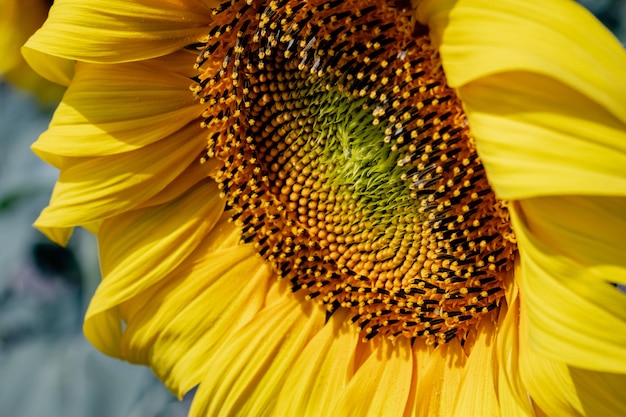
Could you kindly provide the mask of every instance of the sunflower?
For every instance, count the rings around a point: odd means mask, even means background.
[[[23,48],[27,60],[40,74],[69,87],[48,129],[33,146],[34,152],[61,171],[49,205],[34,224],[52,240],[65,245],[74,226],[83,226],[98,235],[103,280],[92,300],[83,326],[87,337],[102,353],[149,366],[179,396],[197,386],[192,416],[626,416],[626,296],[618,287],[626,283],[626,78],[626,55],[617,41],[586,11],[571,1],[468,0],[376,1],[154,1],[56,1],[48,20]]]
[[[19,1],[15,0],[0,0],[0,49],[2,56],[0,63],[0,73],[4,79],[16,86],[33,92],[40,100],[42,104],[58,103],[62,95],[64,88],[43,78],[30,68],[20,53],[20,48],[24,43],[35,31],[41,27],[47,16],[52,1],[36,0]]]

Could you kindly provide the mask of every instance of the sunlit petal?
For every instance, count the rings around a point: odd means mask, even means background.
[[[206,33],[206,27],[210,22],[211,7],[216,6],[218,2],[165,0],[153,1],[144,0],[131,2],[100,0],[85,2],[73,0],[56,0],[50,11],[50,16],[41,30],[36,33],[24,46],[23,53],[30,65],[41,74],[52,81],[67,85],[72,77],[72,60],[107,63],[119,62],[138,61],[168,54],[196,41]]]

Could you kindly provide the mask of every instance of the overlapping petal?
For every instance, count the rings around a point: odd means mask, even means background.
[[[286,297],[286,285],[274,285],[271,291],[265,308],[251,320],[247,326],[236,332],[231,332],[229,337],[222,341],[224,348],[207,359],[207,373],[196,394],[196,399],[192,407],[191,416],[219,415],[224,416],[271,416],[279,400],[278,393],[285,382],[286,376],[306,346],[320,330],[324,323],[324,313],[316,306],[303,302],[294,296]]]
[[[586,11],[571,1],[563,0],[548,2],[511,0],[494,3],[484,0],[461,0],[457,1],[423,1],[417,15],[430,24],[432,34],[439,39],[442,59],[450,84],[459,89],[481,157],[496,193],[503,199],[518,199],[541,195],[585,193],[590,194],[623,195],[626,191],[626,116],[623,111],[626,106],[626,78],[622,75],[626,64],[626,54],[616,39]]]
[[[451,342],[437,347],[427,356],[422,356],[428,360],[419,374],[417,385],[417,398],[414,403],[415,408],[410,415],[421,417],[429,416],[436,417],[452,416],[459,385],[463,377],[463,370],[467,360],[467,355],[458,341],[454,340]]]
[[[339,415],[349,417],[391,417],[403,415],[407,405],[413,376],[413,357],[409,339],[399,338],[392,342],[388,340],[374,340],[370,353],[356,372],[343,392],[337,393],[338,399],[334,411],[329,415]]]
[[[545,357],[534,350],[527,336],[529,323],[526,314],[525,306],[521,304],[520,312],[519,350],[518,354],[519,368],[519,378],[539,414],[543,413],[548,416],[585,416],[580,400],[579,395],[576,391],[568,368],[563,362]],[[592,412],[588,415],[598,415]]]
[[[197,41],[205,35],[207,26],[211,19],[211,8],[219,3],[213,1],[143,0],[134,2],[99,0],[84,2],[73,0],[57,0],[51,9],[49,18],[41,29],[24,46],[23,53],[30,65],[42,75],[55,82],[67,85],[72,78],[72,60],[88,62],[113,63],[143,60],[165,55]]]
[[[626,260],[623,254],[626,247],[626,199],[613,197],[546,197],[519,201],[513,212],[513,223],[519,240],[522,265],[521,288],[525,298],[529,323],[528,329],[531,347],[557,361],[563,361],[573,366],[610,372],[626,373],[626,295],[611,283],[623,283],[626,278]]]
[[[335,312],[323,329],[308,343],[291,369],[279,395],[282,400],[277,404],[276,415],[295,415],[303,417],[316,417],[322,415],[331,415],[338,400],[338,394],[344,391],[356,370],[356,353],[359,342],[359,335],[348,322],[349,318],[347,309]]]
[[[494,2],[487,0],[420,0],[416,12],[418,19],[430,27],[431,35],[438,44],[450,86],[457,88],[494,74],[522,71],[535,73],[550,77],[581,93],[605,108],[622,122],[626,122],[626,115],[621,110],[626,99],[626,80],[623,76],[623,70],[626,64],[626,55],[618,40],[585,9],[575,2],[568,0],[555,0],[548,2],[537,0],[509,0]]]
[[[142,62],[108,65],[79,63],[72,84],[54,115],[49,128],[33,145],[33,150],[46,161],[58,166],[62,160],[58,157],[84,157],[110,155],[139,149],[174,134],[196,119],[201,112],[188,89],[192,81],[188,78],[194,75],[192,67],[195,60],[194,55],[183,51],[167,56]],[[204,136],[198,124],[197,136]]]
[[[537,414],[524,384],[520,377],[520,334],[520,305],[518,289],[515,285],[507,299],[506,312],[499,313],[505,316],[499,325],[496,351],[498,364],[497,387],[501,412],[502,416],[521,417],[533,417]],[[519,273],[519,262],[516,267],[516,273]]]
[[[476,138],[478,149],[496,193],[503,199],[519,199],[545,195],[581,194],[600,195],[626,195],[626,125],[587,97],[557,81],[541,75],[516,72],[490,76],[459,88]]]
[[[454,404],[453,416],[459,417],[470,416],[501,416],[497,385],[499,367],[496,355],[496,324],[488,322],[481,325],[476,341],[472,347],[464,368],[464,374],[457,389],[457,394]]]
[[[49,206],[43,212],[35,224],[50,237],[62,245],[67,239],[69,230],[76,225],[85,225],[120,213],[144,202],[159,193],[175,180],[188,177],[184,174],[191,165],[199,165],[198,160],[205,146],[205,135],[197,120],[200,111],[188,90],[193,55],[182,52],[140,63],[111,64],[107,65],[79,63],[75,79],[55,114],[50,127],[33,146],[33,150],[45,160],[61,169],[61,175],[55,189]],[[193,175],[192,182],[198,179]],[[107,78],[106,85],[101,82]]]
[[[162,206],[149,207],[128,212],[104,221],[99,231],[100,254],[103,283],[98,288],[88,309],[85,321],[85,334],[96,347],[108,354],[119,357],[122,355],[119,340],[121,336],[120,317],[116,307],[120,304],[159,282],[187,259],[206,237],[222,215],[223,207],[216,185],[210,179],[195,186],[180,198]]]
[[[140,150],[110,157],[72,159],[65,164],[54,190],[49,206],[44,209],[35,223],[36,227],[45,232],[55,228],[67,228],[90,223],[119,214],[143,202],[156,194],[177,177],[191,164],[197,164],[200,156],[198,142],[193,140],[183,141],[196,133],[196,126],[191,126],[176,133],[171,138]],[[132,170],[124,169],[132,165]],[[54,231],[47,234],[52,237]],[[63,245],[67,242],[56,242]]]
[[[224,216],[187,260],[157,283],[120,305],[120,310],[126,323],[122,340],[122,357],[133,362],[150,365],[172,391],[180,396],[199,383],[210,370],[205,360],[223,348],[222,342],[232,333],[240,331],[258,312],[263,306],[270,283],[274,282],[270,269],[256,256],[252,247],[238,247],[239,231]]]
[[[609,417],[618,417],[626,415],[626,401],[624,397],[624,388],[626,385],[626,375],[609,372],[596,372],[570,367],[570,375],[575,388],[580,398],[582,408],[586,411],[587,415],[599,415]]]

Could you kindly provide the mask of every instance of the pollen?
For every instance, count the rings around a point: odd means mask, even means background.
[[[278,276],[290,282],[292,290],[320,303],[331,314],[338,309],[350,309],[352,321],[366,341],[377,336],[422,338],[428,345],[469,338],[480,320],[494,320],[504,292],[504,276],[512,267],[516,246],[505,203],[496,199],[489,185],[459,99],[447,84],[438,53],[425,33],[417,35],[410,13],[395,2],[365,1],[232,1],[215,8],[213,25],[202,42],[189,47],[198,50],[197,75],[190,90],[205,107],[202,124],[209,133],[205,161],[212,158],[222,162],[216,176],[233,221],[240,227],[242,242],[253,246],[272,266]]]

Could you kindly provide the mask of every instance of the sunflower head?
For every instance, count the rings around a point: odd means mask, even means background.
[[[217,158],[223,164],[215,177],[246,243],[252,243],[283,279],[290,280],[292,291],[303,291],[308,299],[317,299],[331,313],[340,307],[351,309],[351,321],[357,324],[367,340],[379,334],[389,337],[423,337],[430,343],[446,342],[456,337],[465,339],[470,328],[498,306],[503,293],[503,275],[512,268],[515,247],[504,203],[497,201],[486,178],[459,99],[447,85],[440,59],[425,33],[416,37],[410,11],[393,3],[307,2],[272,1],[264,3],[225,3],[214,11],[214,26],[200,45],[196,67],[201,71],[192,90],[205,108],[203,125],[210,132],[206,160]]]
[[[586,12],[569,1],[470,0],[368,1],[169,1],[64,0],[56,3],[50,21],[26,44],[27,57],[45,74],[72,82],[49,128],[33,148],[61,171],[61,178],[37,225],[58,241],[66,241],[73,226],[84,225],[99,235],[103,279],[86,315],[85,334],[103,352],[150,366],[179,395],[198,385],[192,415],[489,416],[624,415],[626,406],[614,387],[622,387],[626,370],[624,294],[614,284],[624,284],[626,159],[624,105],[626,53]],[[592,72],[584,62],[602,63]]]

